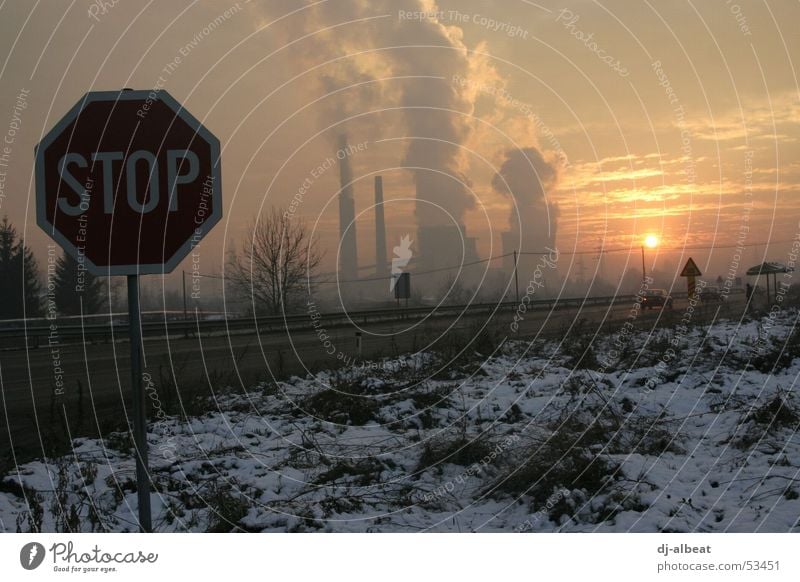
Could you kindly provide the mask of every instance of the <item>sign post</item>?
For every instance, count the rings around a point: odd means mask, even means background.
[[[394,294],[397,301],[397,305],[400,306],[400,299],[405,299],[406,307],[408,306],[408,300],[411,294],[411,288],[410,273],[405,272],[395,276]]]
[[[88,92],[35,147],[35,169],[38,225],[94,276],[127,276],[133,424],[132,433],[136,459],[139,529],[148,533],[152,528],[148,460],[146,400],[142,380],[143,351],[139,291],[139,275],[169,273],[178,265],[222,217],[220,141],[165,91],[119,91]]]
[[[139,288],[139,275],[127,275],[127,281],[129,316],[129,327],[131,370],[131,382],[133,394],[133,438],[136,454],[137,495],[138,500],[140,529],[144,532],[152,532],[150,497],[150,483],[148,458],[147,435],[146,401],[142,383],[141,362],[142,343],[141,338],[141,322]]]
[[[679,275],[687,278],[687,291],[689,300],[693,299],[696,293],[696,277],[702,276],[702,274],[696,264],[691,257],[690,257]]]

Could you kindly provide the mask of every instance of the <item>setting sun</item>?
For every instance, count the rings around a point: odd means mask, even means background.
[[[644,243],[648,248],[654,248],[658,246],[659,240],[655,235],[649,235],[645,238]]]

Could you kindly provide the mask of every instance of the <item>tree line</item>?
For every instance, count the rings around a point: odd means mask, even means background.
[[[313,287],[314,276],[322,258],[318,240],[312,236],[304,222],[292,217],[282,209],[275,208],[255,218],[248,228],[248,236],[240,252],[232,252],[227,261],[225,279],[238,299],[248,306],[251,313],[275,315],[301,310],[305,304],[305,297]],[[18,319],[60,315],[79,315],[96,314],[109,304],[109,279],[95,276],[80,267],[78,261],[64,251],[49,253],[45,267],[46,278],[42,283],[40,266],[36,258],[12,224],[4,217],[0,226],[0,319]]]
[[[106,286],[103,280],[79,269],[78,261],[63,251],[56,257],[48,256],[47,278],[43,286],[40,276],[39,264],[35,256],[6,216],[0,224],[0,319],[18,319],[44,316],[51,300],[58,315],[77,315],[98,313],[106,303]]]

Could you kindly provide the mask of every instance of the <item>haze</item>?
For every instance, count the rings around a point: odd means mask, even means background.
[[[272,206],[290,207],[315,230],[326,252],[323,271],[334,271],[339,234],[338,214],[339,170],[325,161],[335,156],[341,133],[355,149],[348,157],[353,172],[359,265],[374,265],[373,177],[383,175],[388,250],[409,233],[415,240],[419,227],[458,223],[475,242],[476,258],[503,255],[503,232],[517,233],[531,251],[555,244],[564,255],[558,272],[568,279],[580,268],[599,273],[596,249],[632,249],[612,256],[604,276],[611,280],[638,266],[640,245],[647,234],[659,237],[660,245],[648,253],[648,267],[671,269],[691,256],[708,275],[725,274],[738,253],[744,269],[763,260],[785,261],[800,227],[800,102],[794,60],[800,52],[794,28],[800,14],[797,2],[551,2],[454,0],[268,2],[78,2],[5,2],[0,5],[0,44],[5,59],[0,66],[0,133],[10,138],[0,205],[40,258],[46,253],[47,236],[35,225],[33,146],[86,91],[126,88],[167,90],[222,140],[224,220],[200,245],[203,272],[219,273],[230,247],[240,245],[254,216]],[[423,262],[435,249],[415,248]]]

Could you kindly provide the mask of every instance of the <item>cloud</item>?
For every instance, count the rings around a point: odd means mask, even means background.
[[[505,154],[505,159],[498,173],[494,176],[492,184],[496,191],[511,196],[519,206],[528,206],[544,200],[547,192],[558,180],[559,170],[557,165],[546,160],[539,150],[532,147],[508,150]]]
[[[441,207],[463,224],[464,213],[475,205],[466,179],[467,157],[464,147],[472,130],[471,118],[475,96],[452,83],[453,76],[467,77],[475,68],[474,57],[463,43],[461,28],[440,23],[436,18],[410,18],[404,15],[437,12],[436,3],[430,0],[343,0],[313,5],[281,23],[281,40],[288,43],[303,36],[300,60],[292,65],[310,69],[331,60],[308,78],[313,93],[324,97],[316,111],[320,127],[335,126],[347,119],[346,127],[337,127],[336,133],[346,131],[354,141],[364,137],[397,139],[404,147],[401,162],[413,173],[417,198]],[[431,204],[417,203],[416,215],[419,225],[448,224],[446,213],[431,211]]]
[[[509,216],[509,224],[513,237],[520,239],[522,250],[541,251],[546,246],[553,246],[556,235],[559,212],[558,204],[548,199],[548,194],[557,186],[560,174],[560,166],[555,161],[549,160],[535,147],[507,150],[504,160],[499,170],[492,180],[492,186],[498,192],[510,198],[513,203]]]

